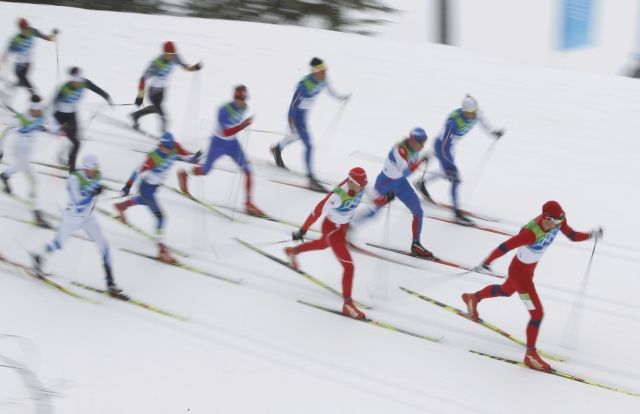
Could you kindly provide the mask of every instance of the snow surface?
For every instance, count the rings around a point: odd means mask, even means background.
[[[340,300],[289,270],[237,244],[232,237],[248,240],[283,258],[281,243],[293,228],[238,214],[232,224],[163,188],[158,195],[168,216],[167,241],[191,252],[185,263],[243,281],[237,286],[127,254],[120,247],[155,253],[155,245],[113,220],[98,216],[112,249],[116,281],[132,296],[192,318],[184,323],[105,297],[94,305],[67,296],[6,266],[0,268],[0,413],[44,412],[71,413],[356,413],[485,413],[594,412],[637,413],[640,399],[469,354],[470,349],[521,359],[523,349],[498,335],[399,291],[401,285],[460,307],[460,293],[476,290],[496,280],[475,273],[456,277],[456,270],[402,256],[387,256],[420,268],[392,264],[355,253],[354,297],[374,304],[368,316],[420,334],[444,337],[441,343],[433,343],[326,313],[297,303],[300,299],[339,308]],[[16,16],[24,16],[44,32],[58,26],[61,69],[76,65],[122,104],[134,98],[139,75],[165,39],[172,39],[187,62],[205,61],[202,73],[175,71],[166,101],[175,134],[190,149],[206,148],[218,105],[228,100],[234,84],[248,85],[255,130],[284,131],[290,95],[312,56],[325,58],[336,90],[353,93],[353,100],[344,107],[324,94],[310,114],[318,176],[336,183],[354,165],[364,166],[373,182],[390,147],[418,124],[433,138],[466,92],[474,93],[492,124],[507,127],[507,134],[497,145],[478,128],[457,145],[457,158],[464,181],[460,196],[465,208],[504,219],[498,227],[513,232],[537,214],[543,201],[554,198],[562,202],[572,226],[581,231],[605,224],[607,236],[597,247],[582,304],[568,330],[567,323],[584,277],[593,243],[571,243],[560,236],[537,269],[536,280],[546,313],[537,346],[570,358],[554,365],[559,369],[632,391],[640,392],[638,347],[640,245],[633,233],[638,227],[639,198],[633,191],[639,173],[637,133],[640,85],[634,80],[524,66],[451,47],[410,44],[324,31],[246,23],[101,12],[58,7],[0,3],[0,27],[7,38],[13,33]],[[100,98],[88,92],[82,104],[83,152],[98,153],[104,174],[123,181],[145,156],[133,150],[151,150],[152,141],[105,121],[96,111],[125,121],[128,108],[107,109]],[[269,167],[269,148],[280,135],[253,131],[241,137],[256,171],[255,202],[269,214],[300,224],[322,196],[268,180],[303,181]],[[440,257],[470,265],[477,264],[506,237],[425,218],[422,241]],[[59,283],[69,286],[72,280],[100,286],[103,282],[99,256],[92,243],[74,238],[47,263]],[[392,208],[354,234],[356,242],[384,242],[399,248],[409,248],[411,215],[395,201]],[[54,233],[1,217],[0,253],[14,260],[27,263],[26,249],[40,249]],[[240,175],[216,169],[208,177],[190,180],[194,193],[205,200],[241,206],[245,195]],[[482,302],[480,316],[523,338],[528,315],[517,296]],[[45,95],[53,95],[56,79],[55,45],[38,40],[32,78]],[[342,270],[329,250],[300,255],[301,268],[339,289]],[[64,181],[38,175],[43,208],[55,214],[65,205]],[[38,139],[33,159],[52,163],[62,140],[44,135]],[[1,196],[0,214],[26,218],[30,215],[16,200]],[[129,221],[151,231],[155,222],[144,207],[128,210]],[[291,169],[302,171],[302,146],[295,143],[283,153]],[[432,185],[433,196],[448,202],[448,185],[443,182]],[[26,195],[26,180],[18,175],[11,181],[18,194]],[[506,271],[511,255],[495,262],[496,271]],[[142,127],[155,132],[157,121],[147,116]],[[426,213],[447,218],[447,212],[426,208]],[[99,205],[111,209],[107,192]],[[13,102],[23,108],[23,92]],[[217,166],[234,169],[226,159]],[[9,66],[1,74],[11,78]]]

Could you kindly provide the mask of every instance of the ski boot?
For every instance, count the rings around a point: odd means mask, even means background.
[[[127,301],[130,299],[129,296],[124,293],[123,290],[114,284],[110,284],[107,288],[107,293],[112,297],[120,300]]]
[[[42,268],[44,264],[44,259],[42,255],[37,253],[30,253],[30,257],[32,262],[32,267],[33,271],[37,277],[43,279],[46,277]]]
[[[298,263],[296,257],[297,253],[293,247],[287,247],[283,250],[289,259],[291,268],[295,270],[298,270]]]
[[[12,192],[11,188],[9,184],[9,178],[4,172],[0,174],[0,179],[2,180],[4,187],[3,191],[8,194],[12,194]]]
[[[477,309],[478,301],[479,303],[477,296],[473,293],[465,293],[460,296],[467,307],[467,313],[468,317],[475,321],[479,320],[479,317]]]
[[[133,112],[129,114],[129,115],[132,121],[132,128],[135,130],[139,130],[139,124],[138,119],[135,115],[135,112]]]
[[[114,203],[113,207],[117,210],[118,213],[116,217],[119,220],[123,223],[127,224],[127,222],[126,218],[124,214],[125,210],[130,206],[129,204],[129,200],[125,200],[125,201],[117,203]]]
[[[411,247],[411,253],[415,256],[421,257],[424,258],[431,258],[434,256],[432,252],[423,247],[419,241],[413,241]]]
[[[35,224],[40,227],[48,229],[53,229],[53,227],[49,222],[45,220],[43,214],[41,210],[35,210],[33,211],[34,215]]]
[[[276,145],[272,147],[271,146],[270,150],[273,156],[275,162],[278,167],[285,169],[287,169],[287,168],[284,163],[281,156],[281,148],[278,146],[280,145]]]
[[[252,203],[248,200],[245,205],[246,213],[252,216],[259,217],[264,217],[265,215],[263,211],[258,208]]]
[[[455,220],[458,224],[466,226],[472,226],[476,224],[459,210],[455,210]]]
[[[157,259],[162,262],[169,264],[177,264],[178,262],[176,258],[174,257],[163,243],[158,243],[159,252],[158,255]]]
[[[187,173],[184,169],[180,169],[177,173],[179,185],[181,191],[186,194],[190,194],[188,190],[188,177]]]
[[[540,357],[537,352],[535,348],[529,348],[526,352],[524,360],[525,365],[530,368],[535,370],[544,371],[550,371],[552,370],[551,366]]]
[[[342,312],[345,315],[355,319],[365,319],[366,315],[356,307],[351,299],[346,299],[343,305]]]
[[[415,185],[418,190],[427,202],[434,203],[436,203],[434,201],[427,190],[425,185],[424,180],[420,179],[419,180],[415,182]]]
[[[312,175],[308,175],[309,185],[310,189],[313,191],[324,193],[328,193],[328,191],[323,185],[318,182],[316,178]]]

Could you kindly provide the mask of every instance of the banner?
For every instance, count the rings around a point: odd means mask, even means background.
[[[588,45],[590,44],[590,36],[593,23],[593,4],[595,0],[563,0],[561,29],[560,49],[566,50]]]

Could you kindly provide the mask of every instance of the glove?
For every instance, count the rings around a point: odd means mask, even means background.
[[[103,191],[104,187],[101,185],[99,185],[94,191],[94,196],[96,196],[100,195]]]
[[[191,66],[190,70],[193,71],[198,71],[202,69],[203,65],[202,61],[197,63]]]
[[[304,240],[304,235],[306,234],[306,230],[302,228],[295,232],[292,232],[292,239],[295,241],[299,240],[302,241]]]
[[[114,104],[114,103],[111,97],[109,96],[107,96],[106,100],[109,105],[109,106],[113,106]]]
[[[385,199],[385,203],[387,204],[394,200],[395,198],[395,193],[391,191],[387,193],[386,192]]]
[[[352,95],[353,94],[349,93],[345,95],[342,95],[339,99],[343,102],[348,102],[351,98]]]
[[[134,103],[137,107],[140,107],[142,105],[144,98],[144,93],[143,91],[139,91]]]
[[[121,189],[120,196],[120,197],[124,197],[128,195],[130,191],[131,187],[129,184],[127,184]]]
[[[195,164],[197,164],[202,154],[202,150],[199,150],[191,156],[188,161],[189,162]]]
[[[60,33],[58,29],[57,28],[53,28],[55,29],[52,29],[51,34],[55,36],[56,35],[59,33]]]
[[[496,129],[491,132],[491,133],[497,141],[499,139],[505,134],[505,130],[502,128],[498,129]]]
[[[483,263],[482,264],[472,269],[474,272],[483,273],[493,273],[493,269],[491,268],[489,264]]]
[[[590,238],[594,238],[598,239],[603,237],[604,233],[604,229],[602,226],[598,226],[590,231],[589,234]]]

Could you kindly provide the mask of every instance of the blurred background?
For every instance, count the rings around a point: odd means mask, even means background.
[[[640,0],[356,0],[125,0],[52,0],[21,2],[69,6],[100,10],[124,11],[152,14],[164,14],[294,25],[353,33],[400,41],[440,43],[463,48],[521,63],[606,74],[640,77]]]

